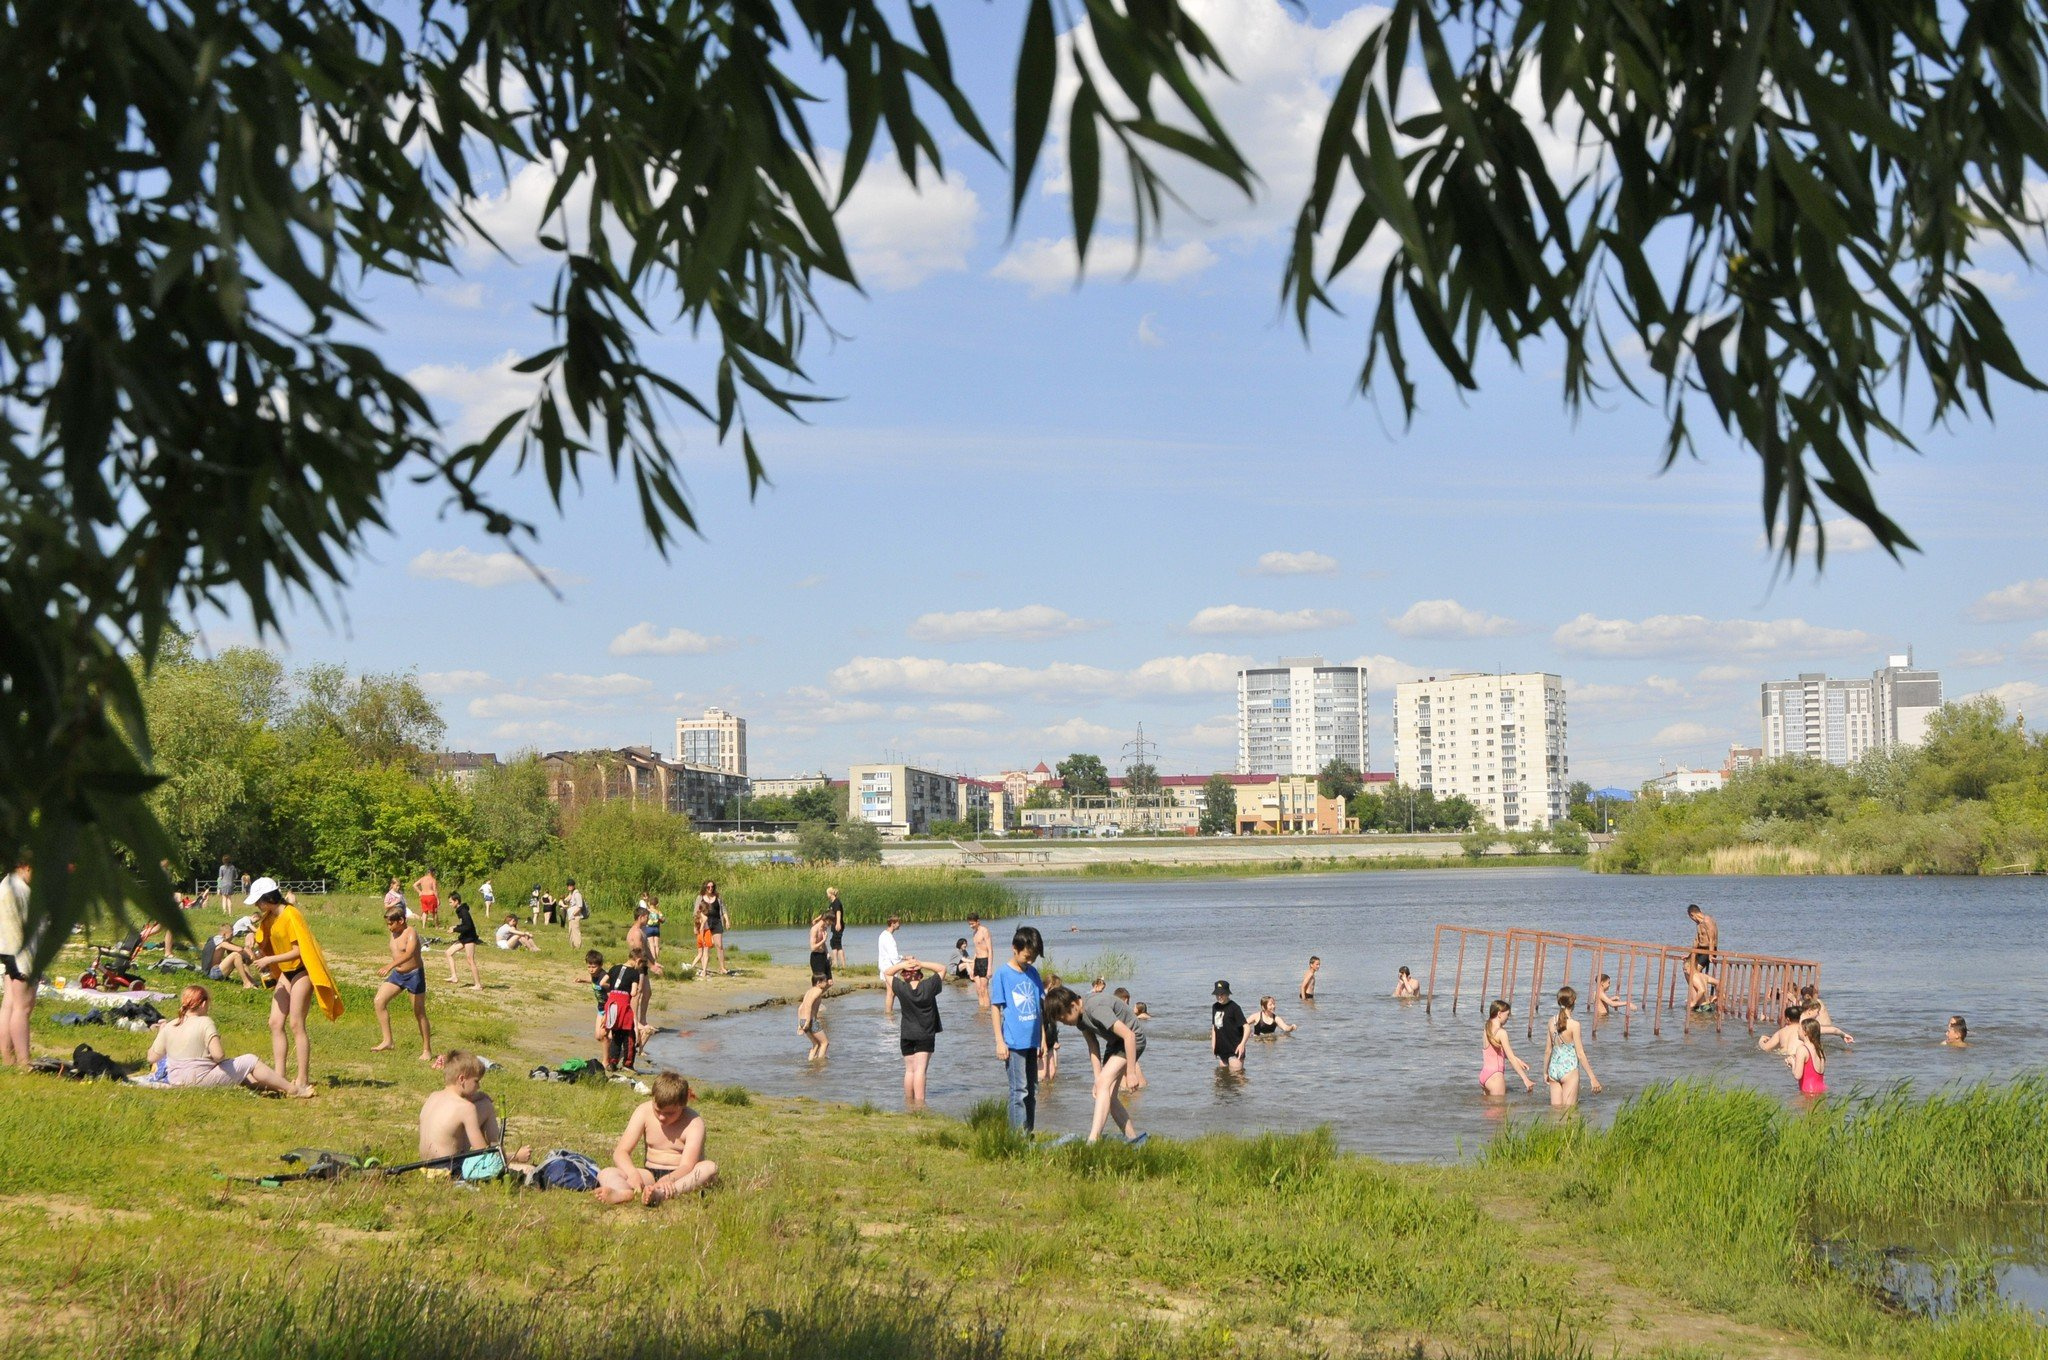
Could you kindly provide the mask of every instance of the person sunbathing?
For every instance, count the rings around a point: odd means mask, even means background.
[[[487,1069],[480,1057],[470,1051],[451,1050],[438,1062],[445,1086],[427,1097],[419,1115],[419,1155],[421,1159],[449,1158],[502,1145],[504,1132],[492,1098],[481,1092],[480,1083]],[[530,1148],[522,1147],[506,1154],[507,1167],[516,1171],[527,1170],[531,1154]]]
[[[227,1059],[217,1027],[210,1017],[210,991],[196,984],[182,989],[179,1016],[158,1027],[147,1056],[152,1066],[162,1062],[166,1084],[173,1086],[246,1086],[283,1095],[293,1095],[294,1087],[251,1053]]]
[[[691,1092],[685,1077],[665,1070],[654,1079],[651,1099],[637,1107],[614,1150],[613,1165],[602,1170],[598,1187],[592,1193],[605,1203],[624,1204],[637,1200],[646,1205],[658,1204],[674,1196],[707,1188],[717,1179],[718,1166],[704,1157],[706,1134],[704,1118],[688,1105]],[[634,1152],[645,1143],[645,1167],[634,1165]]]

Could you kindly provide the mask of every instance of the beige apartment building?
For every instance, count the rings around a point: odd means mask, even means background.
[[[1397,685],[1395,710],[1396,782],[1444,798],[1463,795],[1495,826],[1505,830],[1540,830],[1565,816],[1565,798],[1569,777],[1565,690],[1561,677],[1548,673],[1487,674],[1466,672]]]
[[[743,777],[747,775],[746,721],[720,708],[706,708],[702,718],[678,718],[676,728],[677,760],[684,763],[715,769]]]
[[[850,769],[848,817],[876,826],[885,836],[902,837],[923,833],[933,821],[959,818],[963,809],[959,778],[902,764],[855,764]]]

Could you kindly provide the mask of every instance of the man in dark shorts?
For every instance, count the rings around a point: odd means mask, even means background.
[[[992,941],[990,932],[976,914],[969,917],[972,964],[971,972],[979,1009],[986,1010],[990,1005],[990,990],[989,981],[992,964]]]
[[[845,927],[845,913],[839,890],[829,885],[826,890],[829,933],[828,939],[829,961],[832,965],[843,967],[845,963],[843,944],[843,935]]]
[[[1689,1006],[1697,1010],[1709,1002],[1718,985],[1711,973],[1715,955],[1718,951],[1718,927],[1716,922],[1696,904],[1688,904],[1687,913],[1697,928],[1690,968],[1686,970]]]
[[[940,967],[923,963],[914,956],[905,956],[886,967],[884,974],[893,995],[901,1002],[900,1049],[904,1059],[904,1094],[907,1107],[922,1108],[926,1094],[926,1077],[937,1034],[943,1029],[938,1002],[944,986]]]
[[[1247,1033],[1246,1017],[1240,1006],[1231,999],[1231,990],[1228,981],[1219,980],[1213,989],[1214,1001],[1212,1008],[1212,1050],[1221,1069],[1241,1074]]]

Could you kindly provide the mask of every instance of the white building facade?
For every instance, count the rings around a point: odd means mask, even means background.
[[[1443,798],[1462,796],[1475,805],[1492,825],[1505,830],[1539,830],[1564,817],[1568,778],[1566,694],[1562,678],[1552,673],[1458,674],[1397,685],[1394,723],[1396,783]]]
[[[849,817],[876,826],[884,835],[900,837],[923,833],[933,821],[959,818],[962,808],[958,778],[906,765],[882,763],[851,766],[849,774]]]
[[[719,708],[707,708],[702,718],[679,718],[676,729],[676,748],[679,761],[743,776],[747,775],[746,721]]]
[[[1867,679],[1833,679],[1821,673],[1805,673],[1792,680],[1764,682],[1761,695],[1762,749],[1766,761],[1796,756],[1846,767],[1872,751],[1918,746],[1925,738],[1927,721],[1943,702],[1939,672],[1914,666],[1910,653],[1889,655],[1886,666]]]
[[[1248,668],[1238,672],[1239,774],[1318,774],[1330,761],[1342,759],[1361,772],[1369,768],[1369,699],[1365,666],[1329,666],[1321,657],[1283,658],[1273,667]]]
[[[1705,792],[1717,791],[1725,786],[1726,776],[1722,770],[1694,769],[1680,767],[1663,773],[1645,782],[1643,788],[1665,798],[1684,797]]]

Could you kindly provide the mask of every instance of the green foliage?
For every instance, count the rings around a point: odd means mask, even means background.
[[[1779,760],[1738,773],[1725,788],[1685,798],[1635,804],[1619,814],[1616,842],[1596,861],[1596,868],[1619,872],[1746,871],[1941,873],[1960,874],[2048,864],[2048,743],[2025,736],[1994,698],[1943,707],[1930,721],[1927,740],[1921,747],[1873,754],[1849,769],[1798,759]]]
[[[1588,852],[1589,838],[1586,830],[1577,820],[1565,819],[1552,824],[1542,838],[1553,852],[1568,855],[1582,855]]]
[[[1432,791],[1418,791],[1395,783],[1382,795],[1383,805],[1378,818],[1384,829],[1393,832],[1448,830],[1465,830],[1479,822],[1478,808],[1461,795],[1439,800]]]
[[[838,886],[849,924],[880,925],[893,915],[912,923],[962,920],[972,912],[993,920],[1026,910],[1026,901],[1006,884],[960,869],[891,867],[851,864],[828,867],[801,867],[732,864],[724,867],[719,886],[739,928],[807,925],[824,907],[826,886]]]
[[[535,882],[559,895],[569,878],[574,878],[594,912],[613,913],[631,908],[642,891],[654,890],[666,901],[687,903],[706,879],[722,879],[727,867],[684,819],[661,810],[621,801],[593,804],[582,810],[566,833],[535,856],[501,865],[495,875],[506,899]]]
[[[1047,809],[1064,805],[1061,791],[1045,786],[1040,786],[1029,790],[1022,805],[1026,809]]]
[[[1110,791],[1110,779],[1106,766],[1100,757],[1092,754],[1076,752],[1056,764],[1056,774],[1062,782],[1064,794],[1070,799],[1083,796],[1106,796]]]
[[[850,819],[839,831],[839,856],[844,862],[855,864],[881,865],[882,860],[882,837],[879,829],[871,823]]]
[[[799,822],[806,819],[798,809],[793,799],[777,795],[749,796],[743,800],[737,799],[725,810],[729,819],[742,819],[751,822]]]
[[[972,840],[977,836],[976,828],[967,822],[955,819],[939,819],[929,823],[924,834],[928,838],[943,840]]]
[[[549,795],[547,774],[538,757],[529,752],[503,764],[479,768],[469,786],[471,808],[477,833],[502,857],[515,860],[538,854],[556,830],[557,812]]]
[[[800,790],[788,799],[793,815],[791,820],[810,821],[821,821],[834,826],[846,819],[848,791],[843,788],[836,789],[829,786],[816,786]]]
[[[345,891],[366,891],[397,875],[407,881],[426,868],[456,884],[487,871],[497,856],[476,832],[465,795],[449,780],[422,780],[398,766],[361,766],[337,743],[331,743],[300,759],[278,783],[273,815],[279,838],[271,853],[281,858],[255,861],[259,864],[307,866]]]
[[[1318,774],[1318,788],[1321,796],[1328,799],[1351,800],[1363,790],[1363,775],[1349,762],[1337,757],[1327,763]]]
[[[1460,838],[1460,848],[1467,857],[1473,860],[1478,860],[1486,856],[1494,846],[1502,841],[1504,835],[1487,826],[1467,833]]]
[[[1199,830],[1205,834],[1235,831],[1236,811],[1236,797],[1235,786],[1228,775],[1219,772],[1211,775],[1205,782],[1203,789],[1203,806],[1200,816]]]
[[[1158,772],[1154,765],[1140,762],[1127,767],[1125,774],[1124,792],[1127,797],[1138,798],[1156,795],[1161,788]]]
[[[821,820],[805,821],[798,829],[798,854],[805,864],[826,865],[837,863],[840,858],[840,838],[829,824]]]

